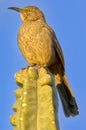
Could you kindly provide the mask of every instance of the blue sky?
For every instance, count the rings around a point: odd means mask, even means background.
[[[15,101],[14,90],[18,88],[14,80],[14,74],[22,68],[26,66],[27,64],[23,57],[21,55],[19,50],[17,46],[17,32],[21,22],[19,15],[14,11],[8,10],[6,9],[11,6],[22,7],[29,5],[34,5],[38,7],[44,12],[47,22],[55,31],[62,48],[64,55],[65,61],[66,73],[68,80],[75,95],[78,105],[80,113],[77,117],[66,118],[64,115],[61,104],[59,106],[59,116],[60,126],[61,130],[86,130],[86,112],[85,114],[86,106],[86,84],[85,86],[86,77],[85,72],[86,74],[86,0],[71,0],[73,1],[65,0],[67,1],[61,0],[52,0],[48,1],[44,0],[0,0],[0,60],[1,58],[0,67],[0,119],[0,130],[12,130],[12,126],[9,122],[9,116],[13,113],[12,106]]]

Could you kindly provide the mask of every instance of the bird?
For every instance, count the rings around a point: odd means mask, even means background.
[[[20,16],[22,23],[18,31],[18,33],[17,40],[19,49],[23,56],[30,66],[36,66],[34,65],[43,66],[47,66],[47,67],[51,73],[55,76],[56,83],[56,87],[58,91],[62,104],[64,113],[66,117],[75,116],[79,114],[78,106],[76,100],[69,84],[66,77],[65,71],[65,67],[64,58],[60,43],[59,42],[54,31],[47,23],[45,17],[43,13],[38,7],[34,6],[27,6],[22,8],[14,7],[9,7],[8,9],[14,10],[18,12],[20,15]]]

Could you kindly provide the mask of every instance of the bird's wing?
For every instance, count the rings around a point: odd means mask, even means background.
[[[56,54],[60,60],[63,68],[65,72],[65,66],[63,53],[60,45],[58,41],[54,31],[50,28],[51,34],[53,41],[54,45],[53,43],[56,53]]]

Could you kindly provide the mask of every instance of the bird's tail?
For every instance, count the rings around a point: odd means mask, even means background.
[[[65,74],[62,79],[62,84],[57,85],[57,87],[61,100],[64,112],[64,113],[66,117],[73,116],[77,115],[79,112],[78,111],[78,107],[76,101],[72,92],[69,84],[67,80]]]

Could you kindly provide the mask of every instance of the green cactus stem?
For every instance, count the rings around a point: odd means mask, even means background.
[[[58,111],[58,105],[57,92],[55,86],[54,80],[54,76],[49,72],[47,68],[27,67],[29,68],[27,68],[23,69],[16,73],[15,76],[15,80],[18,86],[20,86],[20,88],[16,90],[15,91],[14,93],[16,97],[16,100],[13,106],[13,110],[16,112],[12,115],[11,114],[10,121],[13,126],[14,126],[14,130],[59,130],[58,115],[57,117]]]

